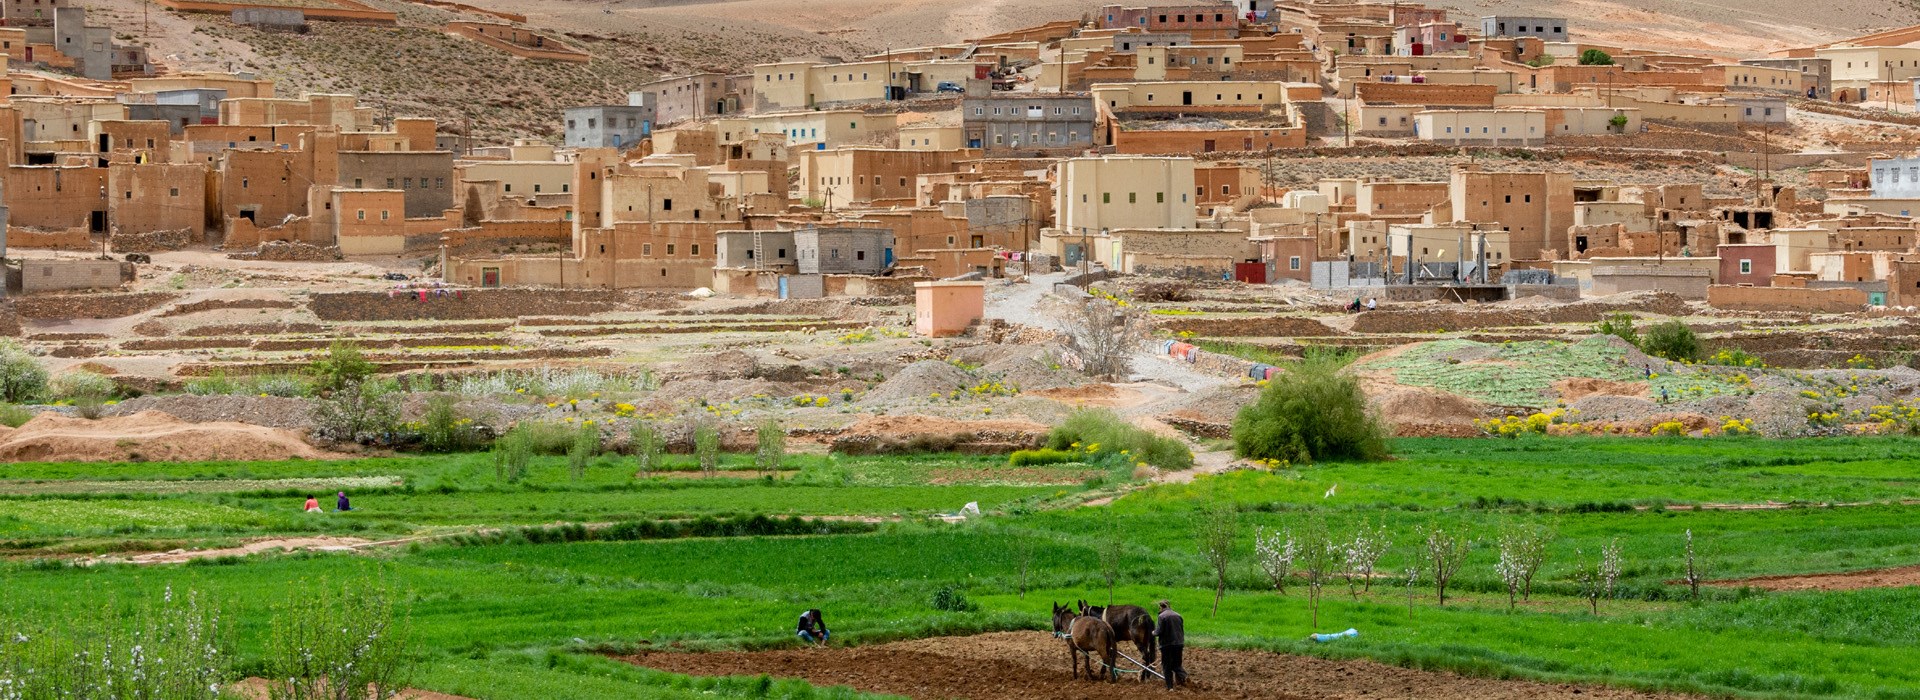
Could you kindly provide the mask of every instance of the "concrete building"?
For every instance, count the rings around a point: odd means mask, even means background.
[[[424,218],[439,217],[454,206],[453,193],[453,153],[441,151],[341,151],[339,155],[339,182],[348,189],[365,190],[396,190],[405,192],[405,218]]]
[[[891,266],[894,254],[892,230],[872,228],[807,228],[793,231],[797,270],[801,274],[844,274],[873,275],[881,273]]]
[[[787,272],[797,272],[797,259],[794,230],[759,231],[747,230],[718,231],[715,235],[715,268],[763,270]]]
[[[57,10],[68,7],[68,0],[4,0],[5,24],[10,27],[44,27],[53,25]]]
[[[927,337],[948,337],[960,335],[984,316],[984,301],[985,283],[976,281],[938,281],[915,283],[915,334]]]
[[[633,148],[652,133],[655,120],[654,108],[642,106],[603,105],[567,108],[564,112],[564,145],[574,148]]]
[[[1481,36],[1487,38],[1533,37],[1549,42],[1568,42],[1567,20],[1560,17],[1534,17],[1495,15],[1481,17]]]
[[[1038,155],[1085,151],[1094,147],[1096,111],[1091,95],[1045,95],[1034,93],[1028,95],[969,98],[962,102],[963,126],[967,148],[980,148],[989,156],[1030,153]]]
[[[1196,206],[1192,199],[1195,186],[1195,160],[1185,157],[1102,156],[1067,159],[1059,163],[1054,209],[1058,228],[1069,233],[1107,229],[1190,229],[1196,225]]]
[[[743,78],[712,72],[664,78],[643,84],[628,95],[628,106],[653,108],[655,127],[662,127],[684,121],[740,113],[743,108]]]
[[[1413,115],[1415,137],[1421,140],[1454,145],[1516,146],[1543,146],[1546,139],[1546,112],[1537,110],[1492,109],[1488,110],[1432,110],[1419,112]]]
[[[1869,180],[1873,198],[1882,199],[1920,199],[1920,156],[1912,157],[1885,159],[1871,159]]]
[[[1165,33],[1143,32],[1124,32],[1112,35],[1112,51],[1116,54],[1126,54],[1135,52],[1140,47],[1162,47],[1189,46],[1193,44],[1192,34],[1173,32]]]
[[[18,290],[24,294],[31,294],[57,291],[117,288],[134,278],[133,264],[110,260],[78,259],[26,259],[21,261]]]

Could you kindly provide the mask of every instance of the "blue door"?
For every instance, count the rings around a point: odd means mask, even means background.
[[[886,248],[883,253],[885,265],[889,267],[893,265],[894,261],[894,252],[892,248]]]
[[[778,298],[784,300],[789,298],[789,279],[783,276],[777,279]]]

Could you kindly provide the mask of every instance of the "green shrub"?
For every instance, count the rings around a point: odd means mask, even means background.
[[[336,390],[348,385],[361,382],[375,373],[377,367],[365,358],[357,343],[339,338],[331,343],[326,356],[313,362],[308,371],[322,389]]]
[[[452,396],[441,395],[429,398],[426,410],[420,422],[419,429],[423,448],[430,452],[451,452],[464,450],[473,444],[471,420],[462,417]]]
[[[529,424],[521,424],[513,428],[495,440],[492,451],[493,460],[497,479],[508,484],[520,482],[528,472],[533,454],[533,441],[530,436]]]
[[[0,401],[19,403],[40,400],[47,391],[48,371],[16,341],[9,339],[0,339]]]
[[[1072,463],[1081,460],[1080,454],[1072,451],[1041,448],[1033,450],[1019,450],[1012,453],[1009,460],[1009,465],[1013,467],[1038,466],[1055,464]]]
[[[720,435],[718,427],[711,423],[703,422],[694,429],[693,437],[694,453],[701,472],[711,478],[718,469],[720,458]]]
[[[75,402],[90,401],[97,403],[113,396],[118,388],[111,378],[95,372],[84,370],[72,370],[54,377],[49,384],[49,391],[57,398]]]
[[[760,424],[756,432],[756,444],[755,463],[758,470],[772,473],[776,473],[780,470],[786,454],[786,431],[779,421],[770,418]]]
[[[1761,359],[1740,348],[1724,348],[1701,361],[1705,364],[1748,368],[1764,368],[1765,364]]]
[[[1634,317],[1630,314],[1622,312],[1607,314],[1595,327],[1595,332],[1599,334],[1616,336],[1635,346],[1639,344],[1638,334],[1634,326]]]
[[[588,464],[592,459],[600,454],[602,442],[598,428],[588,425],[582,425],[575,433],[566,453],[570,478],[577,481],[585,477]]]
[[[643,420],[635,420],[630,427],[629,451],[634,455],[637,469],[636,476],[644,477],[663,467],[664,442],[657,430],[651,422]]]
[[[1183,470],[1192,467],[1192,453],[1184,443],[1177,439],[1160,436],[1131,424],[1110,410],[1102,409],[1083,409],[1077,411],[1049,433],[1046,446],[1049,450],[1068,451],[1083,455],[1080,459],[1091,464],[1132,466],[1142,462],[1169,471]]]
[[[1254,403],[1241,410],[1231,430],[1236,454],[1243,458],[1284,460],[1305,464],[1317,459],[1345,459],[1378,460],[1389,456],[1385,427],[1369,409],[1356,377],[1341,374],[1331,362],[1308,360],[1270,383]]]
[[[515,428],[527,441],[527,446],[534,454],[545,455],[564,455],[571,449],[576,437],[574,429],[564,424],[546,421],[531,421],[518,424]]]
[[[0,404],[0,424],[13,428],[17,428],[34,418],[35,413],[21,406],[12,404]]]
[[[1641,350],[1647,354],[1675,361],[1690,362],[1698,360],[1701,355],[1701,348],[1698,338],[1688,325],[1676,319],[1667,321],[1650,327],[1640,345]]]
[[[1580,54],[1578,61],[1580,65],[1602,66],[1615,64],[1612,58],[1608,53],[1598,49],[1587,49]]]
[[[979,607],[970,601],[960,587],[950,584],[943,586],[936,591],[932,599],[932,607],[937,610],[951,612],[970,612],[975,610]]]

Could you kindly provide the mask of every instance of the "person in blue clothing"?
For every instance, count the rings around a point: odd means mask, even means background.
[[[800,615],[796,632],[798,637],[812,644],[825,645],[830,635],[829,631],[824,624],[822,611],[818,609],[809,609]]]

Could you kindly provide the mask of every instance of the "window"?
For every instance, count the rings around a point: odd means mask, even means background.
[[[642,253],[643,251],[643,256],[652,256],[652,245],[649,243],[644,243]]]
[[[1165,192],[1156,192],[1156,204],[1163,204],[1165,201]]]
[[[666,245],[666,254],[670,256],[674,254],[676,249],[676,245],[671,243]]]
[[[390,210],[382,210],[381,215],[381,219],[384,221],[390,219]]]
[[[856,252],[856,259],[861,261],[865,260],[865,250],[861,250]]]
[[[386,178],[386,189],[395,189],[395,184],[396,182],[394,178]]]
[[[840,259],[840,253],[839,249],[830,249],[830,259],[836,260]]]
[[[1111,193],[1102,193],[1103,204],[1111,204]]]
[[[1297,271],[1301,269],[1301,256],[1290,256],[1289,261],[1289,270]]]
[[[1131,204],[1137,203],[1137,193],[1130,192],[1128,195],[1128,203]]]
[[[1751,274],[1752,270],[1752,264],[1750,259],[1743,259],[1739,261],[1740,274]]]
[[[693,256],[700,256],[700,248],[698,244],[690,244],[690,254]]]
[[[663,200],[663,211],[671,211],[673,207],[673,201],[670,197]]]

